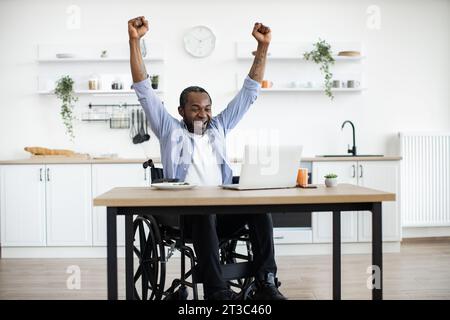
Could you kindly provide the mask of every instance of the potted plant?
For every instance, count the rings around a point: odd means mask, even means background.
[[[154,76],[150,76],[151,84],[153,89],[158,89],[159,81],[159,75],[152,75]]]
[[[73,130],[73,122],[74,118],[73,111],[73,103],[79,99],[74,96],[74,89],[73,91],[74,80],[69,76],[64,76],[57,81],[55,91],[56,95],[62,102],[60,113],[64,124],[66,128],[66,132],[69,136],[72,141],[75,138]]]
[[[337,175],[333,173],[330,173],[324,176],[325,180],[325,185],[328,187],[333,187],[337,185]]]
[[[309,61],[313,61],[320,65],[320,69],[324,75],[325,79],[325,91],[326,95],[330,97],[333,100],[334,97],[331,90],[332,86],[332,74],[330,70],[330,65],[335,63],[331,53],[331,46],[326,41],[319,38],[319,41],[313,44],[315,48],[312,51],[304,53],[305,60]]]

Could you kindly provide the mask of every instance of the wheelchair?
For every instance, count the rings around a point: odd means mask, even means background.
[[[173,217],[143,214],[136,217],[133,223],[134,238],[133,249],[134,255],[138,259],[137,268],[134,275],[134,297],[139,300],[188,300],[188,288],[192,289],[194,300],[198,300],[198,290],[197,285],[202,282],[197,269],[197,260],[194,250],[187,245],[192,242],[185,234],[183,216]],[[219,255],[223,274],[228,285],[237,295],[237,299],[244,300],[251,300],[256,288],[252,268],[253,255],[247,227],[244,227],[224,239],[219,239]],[[181,268],[180,277],[173,280],[170,286],[166,289],[166,264],[175,252],[180,252]],[[175,179],[163,179],[163,168],[156,168],[151,159],[143,163],[144,168],[150,167],[151,177],[151,182],[175,182]],[[237,253],[238,243],[243,243],[242,249],[243,253]],[[233,177],[233,183],[238,183],[238,177]]]

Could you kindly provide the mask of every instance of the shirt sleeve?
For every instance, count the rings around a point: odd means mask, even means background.
[[[150,82],[148,78],[133,84],[132,87],[135,91],[137,95],[139,101],[144,110],[149,123],[150,127],[158,139],[171,129],[171,127],[177,120],[168,113],[162,102],[152,88]]]
[[[234,128],[257,98],[259,94],[260,88],[260,83],[252,79],[247,75],[244,82],[243,86],[238,93],[221,113],[216,116],[216,118],[223,127],[226,135],[226,133],[230,130]]]

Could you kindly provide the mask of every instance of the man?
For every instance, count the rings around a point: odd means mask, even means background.
[[[152,130],[159,140],[165,178],[176,178],[180,180],[201,185],[213,185],[228,184],[232,182],[232,172],[226,157],[225,138],[229,130],[233,129],[256,99],[263,79],[268,48],[271,40],[271,29],[260,23],[255,23],[252,34],[258,43],[253,64],[241,90],[221,113],[213,118],[211,109],[212,101],[207,91],[199,87],[188,87],[181,93],[178,111],[183,119],[179,121],[169,114],[151,87],[140,50],[140,39],[149,29],[147,20],[143,17],[138,17],[128,22],[130,50],[130,61],[133,80],[133,87],[146,114]],[[232,300],[236,296],[228,287],[222,276],[219,259],[219,239],[248,224],[254,258],[253,262],[257,288],[255,299],[285,300],[286,299],[277,289],[275,276],[277,268],[274,258],[273,227],[270,214],[264,215],[197,215],[187,217],[187,227],[190,231],[204,288],[205,300]]]

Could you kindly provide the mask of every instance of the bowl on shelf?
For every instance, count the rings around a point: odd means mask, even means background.
[[[340,51],[338,54],[338,56],[347,56],[352,57],[359,56],[362,54],[358,51]]]
[[[76,56],[75,54],[71,53],[57,53],[56,56],[56,58],[62,59],[69,58],[75,58]]]

